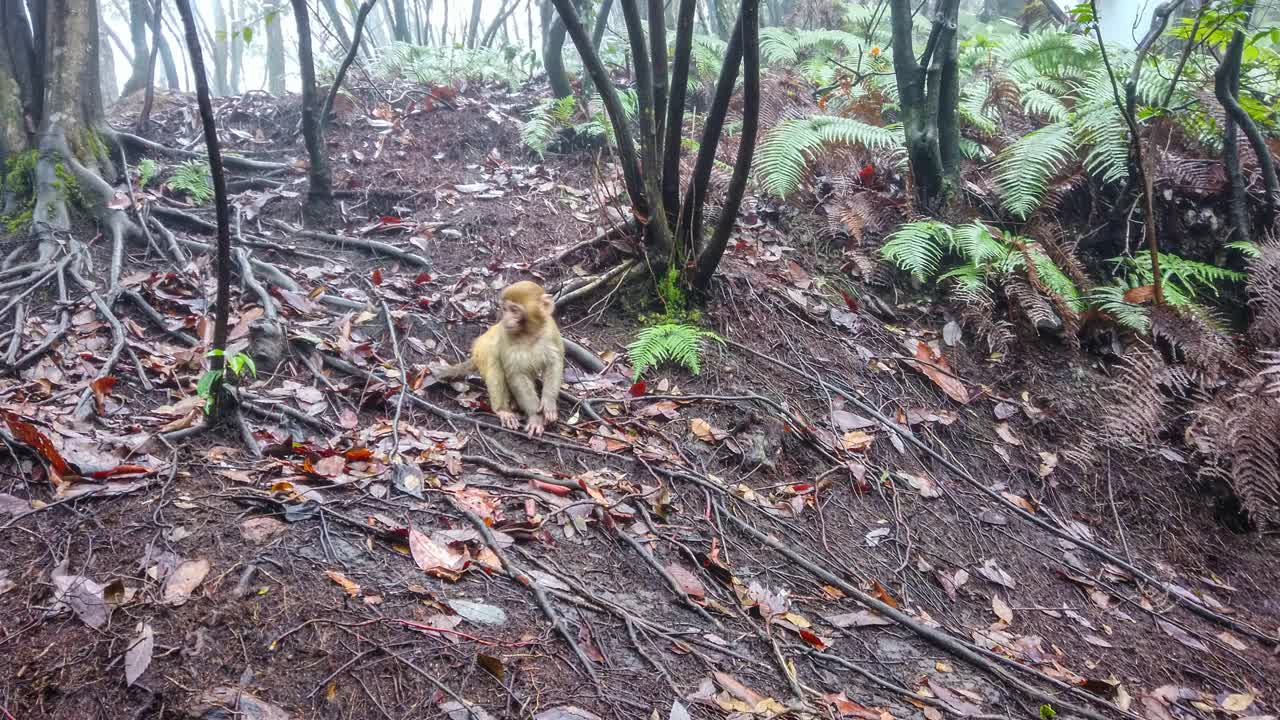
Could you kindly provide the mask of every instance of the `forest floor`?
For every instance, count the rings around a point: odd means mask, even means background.
[[[0,718],[213,718],[235,706],[244,718],[463,718],[960,717],[1255,718],[1280,715],[1280,571],[1274,538],[1225,529],[1179,456],[1112,452],[1087,473],[1066,462],[1089,398],[1109,381],[1098,359],[1033,335],[996,360],[954,330],[946,307],[921,294],[884,293],[883,308],[845,295],[840,250],[823,240],[811,208],[769,205],[750,193],[702,322],[730,342],[709,343],[700,376],[664,367],[633,388],[624,350],[654,306],[638,291],[607,287],[558,308],[563,333],[612,363],[598,376],[570,366],[560,422],[540,441],[502,430],[481,405],[481,387],[422,382],[427,363],[456,360],[491,318],[498,288],[529,277],[556,289],[614,266],[623,254],[606,243],[562,252],[608,228],[621,179],[588,151],[534,158],[518,135],[532,96],[477,88],[440,102],[407,85],[344,110],[329,138],[342,214],[332,233],[390,244],[425,263],[296,234],[305,174],[274,174],[233,196],[250,254],[297,285],[270,289],[291,342],[281,362],[243,385],[254,411],[221,429],[168,441],[200,423],[202,355],[179,338],[207,337],[214,284],[208,252],[180,266],[148,247],[128,247],[123,283],[159,311],[164,330],[132,303],[117,303],[128,350],[109,383],[92,384],[113,332],[86,297],[60,308],[52,283],[37,290],[16,340],[25,354],[71,313],[69,333],[21,372],[0,377],[5,446],[0,455]],[[216,100],[221,135],[229,149],[260,160],[296,159],[297,99],[249,95]],[[201,149],[193,98],[162,96],[149,137],[170,146]],[[179,236],[212,243],[212,232],[163,209],[213,220],[210,207],[191,208],[153,182],[139,200]],[[248,347],[264,303],[236,274],[231,351]],[[119,127],[135,119],[128,101],[115,110]],[[110,248],[96,242],[95,259],[105,268]]]

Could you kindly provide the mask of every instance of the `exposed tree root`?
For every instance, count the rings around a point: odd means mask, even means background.
[[[429,259],[382,241],[351,237],[295,228],[286,223],[279,221],[269,221],[270,224],[288,235],[309,238],[330,243],[343,248],[352,247],[360,249],[375,255],[385,255],[425,269],[429,269],[433,266]]]
[[[103,364],[99,368],[94,381],[102,380],[110,376],[123,351],[125,344],[125,334],[122,324],[109,305],[91,285],[72,268],[69,273],[73,280],[84,290],[95,306],[99,315],[105,319],[111,328],[112,342],[112,348]],[[86,388],[76,406],[76,414],[81,416],[83,408],[95,397],[92,388]]]
[[[601,274],[584,278],[578,278],[565,284],[553,294],[557,304],[567,304],[585,296],[589,295],[602,286],[616,279],[619,286],[625,281],[641,266],[640,260],[631,259]]]
[[[115,144],[132,147],[136,150],[148,151],[157,155],[207,161],[207,156],[203,153],[170,147],[131,133],[108,127],[98,130],[104,137]],[[242,170],[263,172],[288,171],[293,169],[292,164],[255,160],[225,154],[222,158],[224,165]]]

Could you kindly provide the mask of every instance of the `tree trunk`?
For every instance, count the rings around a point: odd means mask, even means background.
[[[224,410],[223,395],[221,389],[226,363],[224,351],[227,343],[230,296],[231,250],[229,209],[221,156],[195,21],[188,0],[177,0],[177,5],[182,17],[194,75],[214,190],[217,233],[215,269],[216,273],[216,293],[212,347],[215,352],[210,354],[210,369],[218,373],[211,389],[211,417],[218,418]]]
[[[104,104],[109,105],[116,101],[119,85],[115,70],[114,55],[107,40],[105,31],[100,33],[99,40],[99,58],[101,78],[101,93]],[[0,169],[4,164],[0,163]]]
[[[1239,131],[1244,133],[1258,161],[1263,178],[1266,197],[1263,209],[1263,225],[1271,227],[1280,209],[1280,186],[1272,154],[1256,124],[1241,105],[1238,98],[1242,58],[1246,38],[1244,30],[1238,28],[1234,33],[1215,75],[1215,94],[1229,118]],[[1244,24],[1247,29],[1255,5],[1251,0],[1244,5],[1246,16]],[[1232,178],[1233,205],[1236,184],[1243,184],[1243,176]],[[1247,224],[1236,229],[1241,233],[1247,235],[1250,229]],[[1237,176],[1239,162],[1237,157]]]
[[[151,23],[152,37],[152,45],[148,58],[144,102],[137,121],[136,130],[138,134],[145,134],[148,125],[154,98],[154,81],[155,69],[162,30],[162,20],[163,0],[154,0]]]
[[[145,81],[146,65],[146,59],[148,55],[147,26],[151,11],[147,0],[129,0],[129,25],[131,42],[131,71],[122,91],[122,96],[127,96],[141,89]]]
[[[214,66],[214,95],[227,95],[229,87],[228,76],[230,39],[224,0],[213,0],[212,7],[214,30],[212,54]]]
[[[245,45],[240,24],[244,19],[239,7],[240,0],[230,0],[230,14],[233,33],[231,40],[230,63],[228,76],[230,93],[234,95],[240,95],[243,78],[243,57]]]
[[[180,92],[183,87],[169,43],[162,32],[160,38],[160,56],[165,72],[166,85],[172,90]]]
[[[547,34],[543,54],[544,65],[553,96],[558,99],[572,95],[573,91],[563,63],[563,47],[566,37],[566,27],[563,21],[558,18],[552,23],[550,30]]]
[[[481,15],[483,0],[473,0],[470,19],[467,28],[466,47],[471,48],[475,48],[481,19]]]
[[[286,65],[281,14],[281,7],[278,0],[268,0],[266,24],[267,34],[267,69],[268,91],[274,95],[284,95],[286,86],[285,81]]]
[[[305,211],[308,218],[313,224],[320,221],[331,212],[333,204],[331,181],[321,119],[321,103],[316,89],[308,10],[306,0],[291,0],[298,34],[298,55],[302,85],[302,126],[304,138],[310,161],[308,198]]]
[[[594,51],[598,53],[601,45],[613,4],[613,0],[603,0],[595,19],[595,23],[592,35],[592,46]],[[582,84],[584,98],[590,98],[593,92],[591,74],[584,69]]]
[[[391,4],[393,13],[393,32],[395,40],[404,43],[410,43],[411,39],[405,3],[405,0],[391,0]]]
[[[327,15],[337,37],[345,49],[351,47],[351,39],[347,32],[343,18],[337,7],[337,0],[320,0],[320,4]]]
[[[937,0],[931,31],[924,52],[918,61],[914,54],[912,35],[912,0],[890,0],[890,14],[894,68],[899,90],[901,114],[911,175],[918,203],[925,212],[936,214],[943,208],[948,190],[947,176],[958,164],[958,125],[955,118],[958,89],[955,65],[956,49],[956,22],[959,0]],[[949,147],[945,159],[942,147],[944,130]]]

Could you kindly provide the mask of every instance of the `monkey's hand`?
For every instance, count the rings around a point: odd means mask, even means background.
[[[556,423],[558,418],[558,413],[557,402],[553,400],[548,401],[544,400],[540,409],[543,417],[548,425],[552,425]]]
[[[544,430],[544,422],[543,417],[536,413],[530,416],[526,424],[526,431],[530,437],[537,437],[542,435]]]
[[[517,429],[519,426],[519,417],[515,412],[508,410],[497,411],[497,415],[503,427],[509,429]]]

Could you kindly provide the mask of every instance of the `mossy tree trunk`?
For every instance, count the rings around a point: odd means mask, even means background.
[[[9,198],[5,204],[30,203],[32,214],[31,233],[37,247],[36,262],[47,262],[61,246],[53,235],[70,229],[72,205],[95,218],[116,247],[108,285],[114,288],[119,265],[118,258],[125,236],[137,230],[121,210],[107,207],[115,192],[105,177],[114,181],[116,171],[107,144],[115,135],[105,123],[99,72],[99,14],[96,0],[45,0],[30,3],[25,12],[16,2],[0,2],[4,35],[0,64],[0,158],[11,169],[23,158],[35,157],[26,198]]]
[[[298,34],[298,50],[302,87],[303,106],[302,111],[302,128],[309,159],[309,180],[308,197],[305,210],[309,221],[313,223],[320,221],[330,213],[333,205],[332,184],[324,138],[324,124],[321,118],[323,101],[316,89],[309,16],[306,0],[291,0]],[[366,2],[365,13],[372,6]]]
[[[268,91],[274,95],[281,95],[285,93],[285,78],[286,66],[282,23],[282,12],[279,0],[270,0],[267,9],[266,19],[267,41],[267,67]]]

